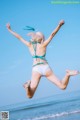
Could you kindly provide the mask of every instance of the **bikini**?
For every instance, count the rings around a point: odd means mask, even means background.
[[[31,41],[31,43],[33,46],[34,51],[34,55],[32,57],[37,60],[37,58],[39,58],[46,61],[47,62],[38,62],[38,63],[33,65],[33,71],[35,71],[41,74],[41,75],[45,75],[48,69],[49,71],[50,69],[50,68],[46,59],[45,60],[46,52],[44,55],[40,56],[36,55],[36,50],[38,42],[40,44],[42,42]],[[48,64],[45,64],[46,63]]]

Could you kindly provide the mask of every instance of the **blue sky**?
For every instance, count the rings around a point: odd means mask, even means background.
[[[50,44],[49,44],[46,57],[50,65],[57,76],[61,79],[62,79],[65,74],[65,70],[69,68],[70,69],[76,69],[80,70],[80,11],[80,4],[60,5],[51,4],[51,0],[43,0],[45,1],[37,0],[22,0],[24,1],[16,0],[12,1],[8,0],[0,0],[0,106],[21,102],[30,100],[26,98],[25,90],[23,88],[22,84],[31,78],[32,60],[32,58],[29,52],[27,47],[8,32],[6,28],[6,23],[10,22],[12,29],[21,35],[24,39],[28,40],[31,39],[25,35],[29,32],[22,29],[27,25],[29,25],[33,27],[38,31],[39,31],[43,32],[46,38],[48,37],[58,24],[61,19],[65,19],[65,24],[56,35]],[[54,95],[55,94],[61,94],[61,93],[73,91],[80,90],[80,76],[74,76],[76,77],[71,77],[67,90],[65,91],[60,90],[54,85],[45,78],[42,78],[38,88],[33,99],[41,98]]]

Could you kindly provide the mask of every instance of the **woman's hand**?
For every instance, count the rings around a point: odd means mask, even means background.
[[[12,30],[11,29],[10,23],[7,23],[6,26],[8,30]]]
[[[60,27],[61,26],[65,23],[64,20],[61,20],[59,23]]]
[[[10,23],[7,23],[6,26],[9,32],[22,42],[27,46],[30,47],[31,43],[30,45],[30,42],[27,41],[22,38],[18,33],[14,32],[11,28]]]

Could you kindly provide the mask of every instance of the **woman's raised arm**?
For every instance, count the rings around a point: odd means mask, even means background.
[[[31,44],[29,44],[31,43],[25,40],[18,34],[12,30],[10,24],[8,24],[10,23],[6,24],[6,26],[9,32],[22,42],[27,46],[30,47]]]
[[[47,46],[55,35],[59,30],[64,23],[64,20],[61,20],[58,25],[55,29],[51,34],[47,40],[45,42],[44,40],[43,46]]]

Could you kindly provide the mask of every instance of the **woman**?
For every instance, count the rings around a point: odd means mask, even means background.
[[[22,42],[28,47],[33,58],[33,60],[32,75],[31,80],[30,80],[24,84],[24,87],[26,91],[28,98],[32,98],[40,81],[41,77],[44,76],[53,83],[61,89],[63,90],[66,89],[67,86],[69,82],[69,78],[72,76],[79,74],[79,72],[75,70],[67,70],[65,76],[62,80],[59,80],[50,67],[48,63],[45,58],[46,53],[46,49],[49,44],[50,43],[52,39],[64,23],[64,20],[61,20],[56,28],[51,34],[47,40],[45,40],[44,35],[40,32],[33,32],[26,34],[31,37],[31,41],[29,42],[23,39],[20,35],[13,31],[12,30],[9,23],[7,24],[7,28],[10,33],[12,34]]]

